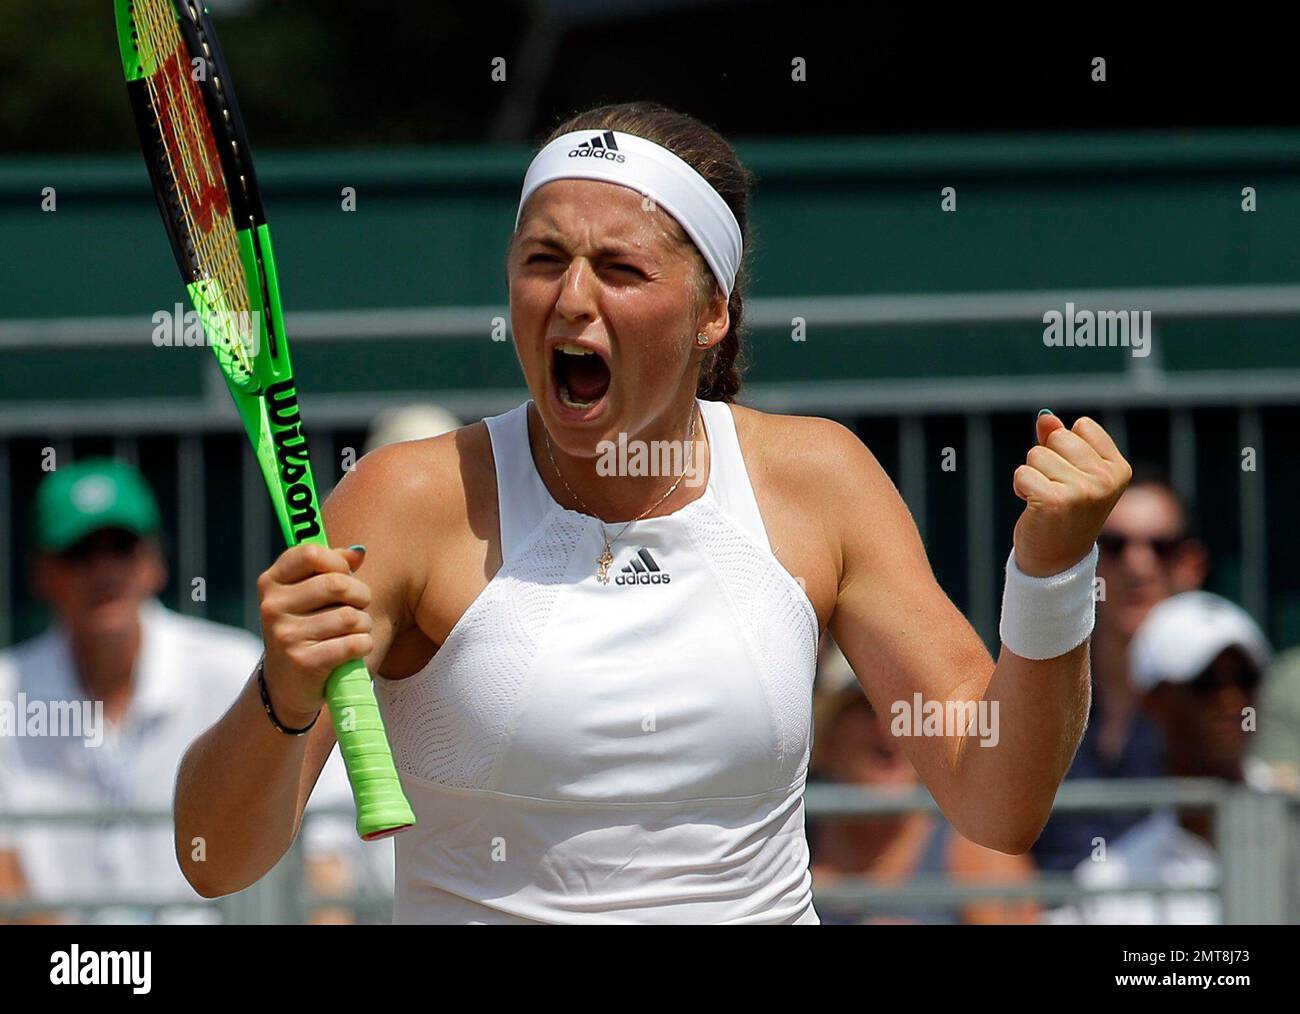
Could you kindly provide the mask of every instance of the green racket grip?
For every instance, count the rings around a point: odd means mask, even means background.
[[[345,663],[332,673],[326,682],[326,697],[357,808],[357,832],[363,840],[374,840],[394,834],[414,824],[415,816],[404,794],[382,722],[371,679],[363,660],[356,659]]]

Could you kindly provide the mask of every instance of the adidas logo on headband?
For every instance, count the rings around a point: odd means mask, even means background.
[[[600,158],[615,162],[621,163],[626,161],[626,156],[620,154],[613,131],[606,131],[602,134],[596,135],[581,143],[567,153],[569,158]]]

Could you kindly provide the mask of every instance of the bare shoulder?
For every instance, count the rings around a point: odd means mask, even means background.
[[[800,500],[831,506],[843,498],[846,506],[856,503],[860,507],[864,495],[875,493],[895,494],[893,484],[870,450],[852,430],[833,420],[820,417],[768,413],[737,405],[732,410],[749,472],[778,485]]]
[[[910,518],[890,479],[861,439],[843,424],[825,418],[774,414],[734,405],[733,412],[745,463],[776,556],[791,574],[801,577],[823,628],[830,622],[846,579],[858,570],[856,561],[873,556],[872,544],[905,540]]]
[[[466,514],[466,502],[475,500],[485,483],[495,488],[490,441],[485,424],[480,422],[431,438],[390,444],[366,454],[345,476],[329,499],[330,524],[336,512],[348,518],[359,513],[388,522],[445,519]]]
[[[437,437],[386,445],[364,456],[338,485],[325,505],[326,523],[332,545],[362,544],[368,548],[363,573],[393,618],[414,617],[429,587],[439,590],[457,569],[462,570],[494,552],[498,529],[495,474],[487,427],[482,421]]]

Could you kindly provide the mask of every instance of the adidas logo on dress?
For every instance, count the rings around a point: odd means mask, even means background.
[[[643,547],[637,550],[630,563],[622,568],[614,582],[619,585],[634,585],[667,584],[671,582],[670,574],[663,572],[647,548]]]

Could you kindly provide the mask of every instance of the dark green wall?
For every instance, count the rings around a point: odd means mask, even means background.
[[[1300,274],[1300,132],[1221,132],[742,144],[739,150],[760,179],[753,214],[753,297],[781,296],[1292,283]],[[277,243],[286,307],[293,311],[504,303],[503,256],[527,151],[448,148],[435,150],[267,155],[258,163]],[[206,359],[185,352],[161,354],[148,343],[152,313],[183,297],[139,159],[0,163],[0,229],[7,254],[0,318],[138,315],[142,336],[138,351],[10,354],[0,380],[0,399],[199,393]],[[754,334],[752,381],[1027,374],[1060,368],[1057,357],[1042,355],[1041,325],[822,329],[814,356],[781,331]],[[302,345],[297,353],[305,387],[315,392],[515,386],[519,377],[508,347],[489,342],[485,331],[447,345],[387,342],[359,357],[356,345]],[[1291,321],[1255,321],[1169,323],[1162,328],[1167,369],[1300,366],[1300,341]],[[1117,350],[1071,359],[1070,369],[1086,372],[1120,370],[1125,356]],[[1240,211],[1242,186],[1258,188],[1258,212]],[[939,211],[939,190],[957,188],[957,213]],[[38,209],[43,186],[57,188],[58,212]],[[357,211],[340,211],[340,189],[357,188]]]

